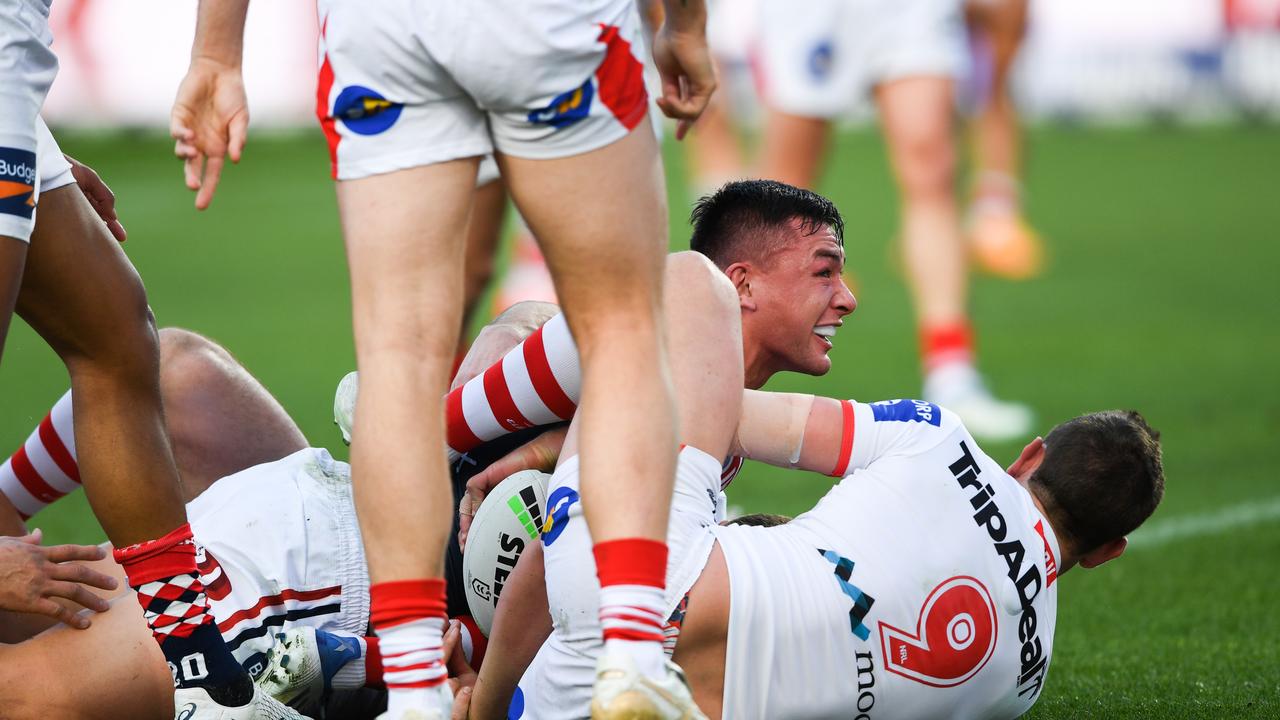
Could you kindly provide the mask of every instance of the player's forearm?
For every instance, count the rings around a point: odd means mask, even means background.
[[[485,659],[474,689],[469,716],[474,720],[482,718],[505,718],[511,699],[522,676],[543,643],[551,634],[552,626],[547,599],[541,543],[533,543],[522,554],[504,587],[504,591],[497,607]]]
[[[695,32],[705,35],[707,12],[704,0],[663,0],[665,12],[665,25],[672,30],[680,32]]]
[[[192,61],[199,59],[206,59],[237,67],[241,65],[243,53],[243,36],[249,0],[200,0],[198,9],[197,26],[192,48]]]
[[[741,417],[735,440],[735,452],[745,457],[776,466],[832,474],[841,456],[845,419],[840,401],[808,395],[745,390]]]

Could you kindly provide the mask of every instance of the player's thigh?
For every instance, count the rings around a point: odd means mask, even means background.
[[[24,643],[6,648],[0,658],[0,704],[5,718],[120,718],[155,719],[172,718],[174,712],[172,679],[163,655],[138,611],[136,598],[130,593],[113,602],[108,612],[94,616],[91,628],[76,630],[63,626],[53,628]]]
[[[337,194],[351,278],[357,353],[403,350],[453,354],[460,322],[465,225],[472,200],[478,158],[473,157],[412,168],[338,183]]]
[[[917,189],[943,190],[950,185],[955,166],[955,155],[953,131],[954,81],[948,76],[928,75],[901,78],[885,82],[875,88],[882,126],[892,163],[900,182],[908,192]]]
[[[743,365],[740,313],[737,293],[725,275],[701,253],[687,251],[668,256],[664,280],[664,305],[669,362],[675,391],[680,400],[678,407],[681,442],[718,457],[726,455],[741,412]]]
[[[667,208],[661,162],[652,128],[645,118],[635,129],[616,142],[583,154],[553,159],[532,159],[500,155],[503,173],[516,204],[542,246],[567,316],[575,325],[589,318],[656,310],[663,260],[667,246]]]
[[[27,243],[15,238],[0,236],[0,357],[2,357],[7,332],[18,294],[27,254]]]
[[[156,341],[154,326],[140,277],[120,247],[74,183],[41,195],[40,206],[17,305],[18,313],[68,362],[83,359],[112,364],[155,363]]]

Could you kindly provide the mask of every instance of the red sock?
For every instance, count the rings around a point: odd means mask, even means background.
[[[926,373],[942,366],[957,362],[973,364],[973,338],[972,329],[967,321],[962,320],[951,324],[932,326],[921,330],[921,348],[923,363]]]
[[[403,702],[416,703],[410,696],[445,683],[447,678],[442,649],[442,638],[446,616],[445,582],[441,579],[395,581],[373,584],[370,588],[371,610],[371,624],[380,638],[381,674],[389,692],[389,706],[396,706]]]
[[[600,599],[600,620],[606,652],[631,655],[643,673],[652,677],[660,676],[664,657],[662,649],[665,599],[664,594],[668,549],[665,543],[642,538],[629,538],[597,543],[593,549],[601,588]]]

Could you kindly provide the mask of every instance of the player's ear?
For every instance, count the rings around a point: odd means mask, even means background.
[[[751,274],[751,266],[744,262],[736,262],[724,269],[726,275],[733,284],[738,294],[741,308],[745,310],[756,310],[756,303],[752,293],[750,280]]]
[[[1038,437],[1025,446],[1017,459],[1007,469],[1008,474],[1021,482],[1024,474],[1028,475],[1038,467],[1043,458],[1044,452],[1044,443],[1042,438]]]
[[[1123,554],[1127,546],[1127,538],[1122,537],[1106,543],[1081,557],[1079,565],[1085,568],[1093,568],[1118,557]]]

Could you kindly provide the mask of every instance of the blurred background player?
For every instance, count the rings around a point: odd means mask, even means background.
[[[451,704],[441,649],[445,604],[442,564],[452,506],[446,475],[443,404],[461,326],[464,237],[480,157],[495,151],[507,188],[544,250],[584,358],[584,506],[589,507],[601,582],[600,614],[608,653],[601,660],[600,678],[617,696],[598,698],[604,708],[653,691],[645,689],[665,677],[659,624],[648,630],[615,620],[623,609],[660,604],[666,562],[665,531],[675,464],[674,410],[663,348],[659,300],[667,218],[660,157],[648,119],[639,14],[630,0],[602,0],[589,6],[552,0],[515,6],[496,2],[416,7],[387,2],[370,8],[353,0],[320,0],[321,52],[317,113],[328,140],[351,276],[357,361],[364,379],[352,449],[357,502],[371,566],[372,623],[384,642],[390,718],[443,717]],[[172,128],[198,208],[208,207],[226,154],[238,161],[248,120],[240,67],[247,0],[233,3],[202,2],[190,69],[175,103]],[[654,42],[654,60],[663,78],[662,110],[688,124],[700,114],[715,84],[706,46],[703,4],[668,1],[666,21]],[[617,467],[643,467],[645,482],[614,472]],[[614,413],[610,398],[630,397],[627,414]]]
[[[159,393],[156,330],[141,281],[111,232],[122,229],[117,222],[109,229],[104,219],[114,220],[114,200],[104,186],[85,188],[100,206],[97,211],[75,183],[73,169],[39,115],[58,68],[48,24],[49,1],[7,0],[0,8],[0,240],[0,350],[15,310],[50,346],[66,366],[74,390],[91,408],[76,419],[74,435],[83,455],[86,494],[142,606],[147,623],[171,668],[175,704],[229,708],[227,718],[247,718],[278,710],[277,718],[290,716],[278,703],[257,693],[247,673],[235,661],[213,623],[196,564],[197,547],[180,497],[180,481],[165,431]],[[15,466],[37,496],[49,489],[33,478],[29,461]]]
[[[976,368],[974,333],[968,310],[968,263],[955,187],[954,87],[966,64],[960,0],[906,0],[902,2],[855,3],[850,0],[807,0],[800,6],[784,0],[762,0],[760,21],[761,83],[767,107],[760,174],[794,185],[811,188],[819,177],[832,121],[868,90],[873,92],[901,200],[900,238],[920,336],[925,398],[956,411],[976,436],[995,440],[1019,438],[1030,431],[1032,415],[1028,407],[995,399]]]
[[[1021,136],[1017,111],[1010,89],[1012,70],[1027,29],[1028,0],[967,0],[964,8],[974,62],[969,78],[973,114],[969,121],[971,177],[970,197],[966,220],[967,237],[973,259],[982,270],[1007,279],[1024,280],[1040,274],[1044,263],[1042,241],[1025,220],[1022,209],[1022,159]]]

